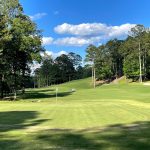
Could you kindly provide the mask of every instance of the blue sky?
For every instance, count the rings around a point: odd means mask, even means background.
[[[50,52],[48,53],[56,56],[62,53],[68,52],[72,51],[77,53],[84,57],[86,47],[90,44],[100,45],[110,39],[116,38],[121,39],[126,37],[130,29],[137,24],[142,24],[149,28],[150,24],[149,18],[150,16],[150,10],[149,8],[150,4],[150,0],[19,0],[23,6],[25,14],[29,15],[33,21],[37,23],[39,29],[43,30],[43,44],[46,50]]]

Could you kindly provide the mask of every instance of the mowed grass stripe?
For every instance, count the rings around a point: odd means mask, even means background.
[[[42,107],[41,106],[42,102],[41,104],[35,104],[31,103],[34,108],[32,111],[38,111],[38,115],[39,119],[44,120],[45,118],[46,122],[41,123],[42,126],[47,125],[51,128],[83,128],[95,126],[101,126],[109,124],[120,123],[129,123],[134,121],[138,121],[142,120],[145,121],[150,119],[149,117],[150,111],[149,109],[141,108],[132,105],[132,101],[130,101],[130,104],[122,102],[123,101],[117,101],[117,104],[112,101],[98,101],[94,101],[92,102],[84,102],[83,104],[79,102],[76,102],[71,104],[66,102],[58,104],[48,104]],[[19,111],[26,111],[26,109],[31,107],[31,104],[29,107],[27,103],[27,105],[21,108],[19,103],[18,107],[12,107],[13,109],[11,110],[16,111],[19,107]],[[9,117],[8,115],[6,119],[10,118]],[[27,110],[31,112],[31,109]]]
[[[0,149],[6,150],[11,149],[17,150],[18,149],[27,150],[38,149],[36,150],[49,149],[59,149],[72,150],[81,149],[86,150],[97,149],[126,150],[137,149],[135,150],[149,149],[150,145],[149,141],[150,133],[150,88],[140,85],[110,85],[98,87],[95,89],[90,89],[89,79],[74,81],[64,84],[58,86],[60,91],[63,94],[58,97],[58,101],[56,104],[55,97],[55,87],[51,87],[31,90],[26,94],[31,98],[14,102],[0,102]],[[73,88],[77,89],[75,93],[64,94]],[[36,94],[36,98],[32,97]],[[45,95],[42,99],[41,95]]]

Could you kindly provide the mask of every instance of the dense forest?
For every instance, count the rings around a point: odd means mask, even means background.
[[[106,43],[98,47],[97,47],[93,45],[89,45],[86,50],[87,54],[86,57],[86,61],[91,62],[92,70],[92,77],[97,80],[100,79],[108,79],[112,80],[116,78],[120,77],[124,75],[128,78],[132,79],[133,81],[137,81],[141,82],[144,80],[150,79],[150,32],[149,28],[146,28],[142,25],[136,25],[135,27],[130,30],[128,37],[124,40],[120,40],[116,39],[110,40]]]
[[[92,79],[95,88],[95,80],[107,80],[111,81],[124,75],[128,78],[132,79],[134,81],[140,81],[150,79],[150,33],[149,29],[144,27],[143,25],[136,25],[129,33],[128,37],[124,40],[120,40],[116,39],[110,40],[106,43],[97,47],[94,45],[89,45],[86,50],[86,56],[85,61],[87,65],[83,67],[81,64],[82,60],[81,56],[77,54],[71,52],[67,55],[64,54],[58,57],[54,60],[48,56],[43,57],[43,62],[41,68],[37,69],[34,77],[36,81],[36,86],[40,87],[43,86],[47,86],[53,84],[57,84],[76,79],[80,79],[92,75]]]
[[[78,79],[90,76],[91,74],[90,67],[89,69],[88,65],[81,67],[82,60],[81,56],[71,52],[67,55],[62,55],[58,57],[54,61],[51,56],[46,55],[44,47],[42,45],[42,34],[40,30],[38,30],[36,25],[30,18],[30,17],[24,14],[23,9],[18,0],[12,0],[14,1],[6,0],[1,0],[0,3],[0,97],[2,98],[10,94],[14,94],[14,99],[16,99],[16,94],[17,90],[21,90],[23,94],[26,87],[39,87],[48,86],[52,84],[57,84],[61,83],[75,79]],[[31,74],[32,71],[31,64],[35,62],[41,64],[41,67],[35,70],[33,74]],[[43,57],[41,53],[45,53]]]
[[[135,81],[139,80],[140,81],[150,79],[150,30],[142,25],[137,25],[131,29],[127,38],[123,40],[113,39],[102,45],[98,46],[93,45],[89,45],[86,50],[85,64],[83,67],[82,61],[83,61],[81,56],[75,53],[71,52],[67,54],[63,54],[55,59],[48,55],[44,52],[45,50],[42,44],[42,34],[40,30],[38,30],[36,24],[31,20],[29,16],[25,15],[22,7],[17,0],[9,1],[11,0],[1,0],[0,3],[0,92],[1,98],[11,93],[13,93],[15,99],[17,90],[21,90],[23,94],[26,87],[40,87],[49,86],[54,84],[58,84],[77,79],[79,79],[91,76],[95,88],[95,80],[112,80],[116,78],[120,77],[124,75],[128,78],[130,78]],[[41,64],[40,68],[37,68],[31,75],[31,69],[30,65],[34,62]],[[44,53],[43,57],[41,53]]]
[[[85,78],[91,76],[91,66],[89,65],[82,66],[82,57],[79,55],[72,52],[71,52],[67,54],[63,54],[54,59],[50,56],[45,53],[44,52],[44,56],[42,58],[41,67],[36,69],[34,72],[33,77],[34,88],[35,87],[43,87],[66,82],[73,80]]]
[[[6,96],[8,92],[9,93],[14,93],[14,98],[16,98],[16,91],[21,88],[23,93],[24,92],[25,84],[28,79],[30,74],[30,70],[29,65],[30,64],[34,61],[39,61],[39,63],[41,59],[40,52],[44,50],[42,46],[41,39],[41,34],[39,30],[37,29],[36,24],[32,22],[30,18],[23,13],[23,9],[22,7],[17,0],[9,1],[11,0],[1,0],[0,3],[0,90],[1,98],[3,98],[5,93]]]

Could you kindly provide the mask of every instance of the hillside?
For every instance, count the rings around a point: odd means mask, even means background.
[[[138,84],[123,84],[123,82],[122,82],[119,84],[105,84],[101,86],[99,86],[94,89],[91,85],[91,78],[85,78],[87,79],[76,80],[62,84],[58,85],[54,85],[49,87],[36,89],[28,89],[27,88],[26,93],[22,98],[22,99],[27,100],[32,100],[39,101],[37,100],[44,101],[51,101],[55,100],[56,92],[56,88],[58,88],[58,97],[59,101],[69,101],[76,100],[80,101],[91,100],[106,100],[111,99],[118,100],[122,99],[123,100],[136,100],[145,102],[149,102],[150,92],[149,86],[146,86]],[[75,92],[72,92],[72,89],[75,89]]]
[[[99,149],[104,142],[103,149],[110,149],[114,150],[123,148],[127,149],[130,147],[137,150],[145,149],[149,149],[150,124],[149,119],[150,121],[150,90],[149,86],[126,84],[113,84],[100,86],[94,89],[90,87],[90,78],[86,79],[78,80],[55,86],[51,86],[46,88],[32,89],[27,90],[23,100],[19,101],[8,101],[6,102],[0,101],[1,108],[0,113],[0,149],[24,149],[22,150],[31,149],[54,149],[56,148],[69,150],[80,149]],[[55,92],[56,86],[58,89],[58,100],[55,99]],[[74,93],[69,90],[73,88],[77,90]],[[31,148],[28,148],[29,144]]]
[[[88,89],[92,88],[91,83],[91,78],[87,78],[85,79],[75,80],[65,83],[58,85],[57,84],[56,87],[70,89],[76,89],[78,90],[81,89],[79,90],[84,89]],[[55,86],[51,86],[54,87],[55,87]]]

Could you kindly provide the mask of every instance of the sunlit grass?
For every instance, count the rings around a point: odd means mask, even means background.
[[[85,80],[74,81],[60,85],[45,88],[35,89],[28,89],[22,100],[18,101],[4,102],[0,102],[0,149],[41,149],[94,149],[128,149],[147,149],[150,145],[149,141],[150,133],[150,87],[142,85],[121,84],[113,85],[105,85],[92,89],[90,83],[91,79],[83,79]],[[55,88],[58,87],[58,102],[55,98]],[[75,89],[75,92],[71,92],[71,89]]]

